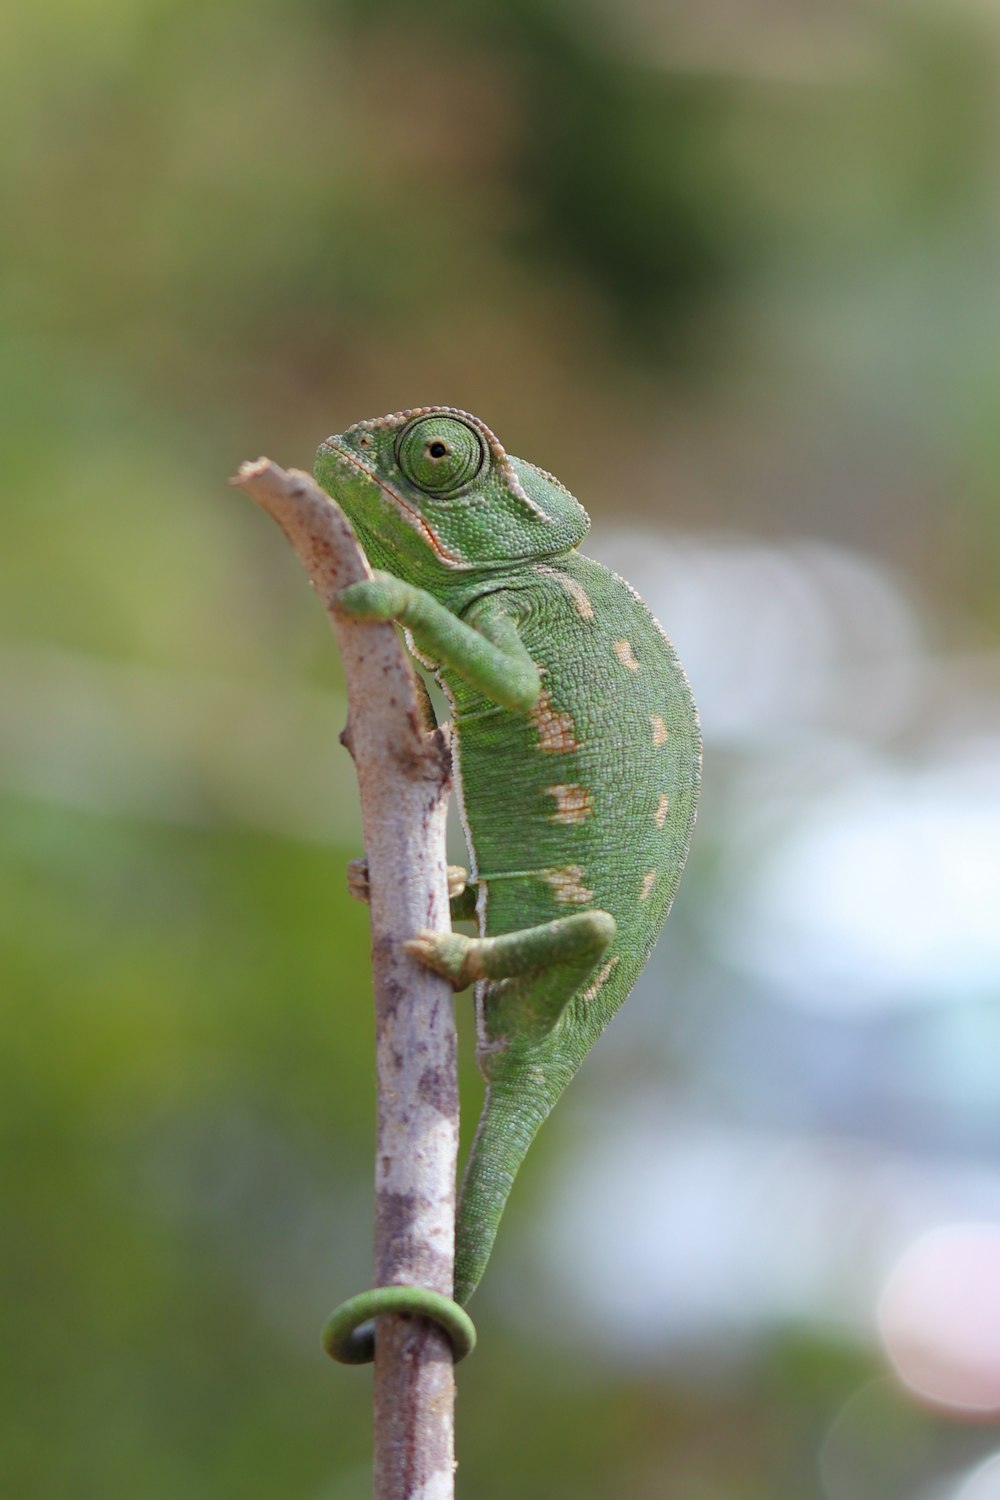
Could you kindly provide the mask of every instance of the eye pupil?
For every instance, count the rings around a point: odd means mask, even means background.
[[[446,413],[417,417],[400,431],[395,448],[397,461],[404,477],[428,495],[441,498],[455,494],[474,479],[487,461],[486,447],[480,434],[470,423]]]

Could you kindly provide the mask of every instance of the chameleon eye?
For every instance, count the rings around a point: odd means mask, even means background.
[[[483,467],[486,459],[486,449],[483,439],[477,430],[459,419],[447,416],[430,416],[416,419],[403,428],[397,441],[397,461],[404,476],[417,487],[433,495],[443,496],[455,492],[473,480]]]

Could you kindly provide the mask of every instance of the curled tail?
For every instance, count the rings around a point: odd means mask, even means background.
[[[573,1067],[553,1068],[524,1062],[515,1072],[506,1070],[490,1083],[464,1177],[456,1226],[455,1299],[463,1307],[476,1289],[489,1258],[512,1184],[537,1132],[572,1075]]]
[[[505,1068],[503,1076],[490,1083],[466,1170],[456,1228],[455,1301],[427,1289],[404,1286],[379,1287],[350,1299],[335,1310],[324,1327],[323,1342],[328,1355],[343,1363],[366,1363],[374,1357],[374,1321],[387,1313],[401,1313],[428,1318],[440,1325],[450,1338],[456,1360],[463,1358],[475,1346],[475,1330],[463,1307],[480,1281],[492,1249],[499,1222],[515,1177],[538,1130],[571,1076],[573,1068],[556,1069],[556,1083],[549,1068],[525,1063],[515,1070]]]

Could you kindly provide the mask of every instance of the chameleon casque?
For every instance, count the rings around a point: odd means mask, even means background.
[[[464,1305],[481,1278],[513,1180],[542,1122],[637,979],[667,915],[684,866],[695,815],[702,759],[697,717],[687,680],[669,640],[628,583],[576,550],[589,528],[589,517],[568,489],[548,472],[508,454],[483,421],[455,407],[421,407],[358,423],[319,445],[316,479],[346,512],[377,574],[342,591],[335,607],[354,617],[398,621],[419,661],[432,668],[452,707],[455,783],[471,860],[466,885],[452,900],[453,919],[478,918],[479,937],[423,931],[406,946],[419,960],[450,978],[456,989],[475,983],[479,1066],[486,1081],[485,1103],[464,1179],[457,1222],[455,1299]],[[368,1293],[367,1318],[378,1313],[378,1290]]]

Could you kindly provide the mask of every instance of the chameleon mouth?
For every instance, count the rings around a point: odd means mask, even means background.
[[[436,556],[451,566],[461,566],[461,560],[448,552],[441,546],[439,539],[423,517],[403,499],[399,493],[377,475],[374,470],[357,455],[339,444],[334,437],[325,440],[319,445],[320,451],[334,458],[338,463],[345,464],[376,486],[404,517],[413,528],[423,535]]]

